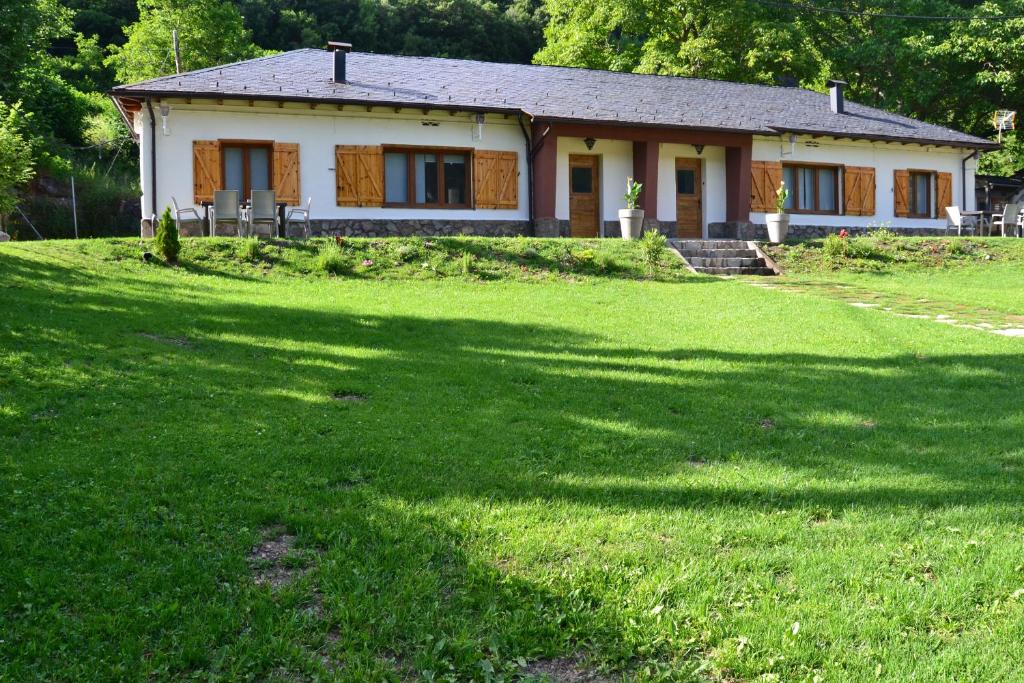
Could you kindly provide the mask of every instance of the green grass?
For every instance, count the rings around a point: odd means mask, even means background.
[[[354,241],[350,275],[330,276],[315,270],[318,245],[267,245],[253,262],[235,240],[184,240],[180,268],[143,263],[132,240],[0,245],[0,680],[513,680],[545,660],[579,656],[587,668],[629,680],[1013,680],[1024,665],[1024,525],[1019,511],[1024,489],[1024,357],[1020,340],[862,310],[826,298],[759,289],[742,282],[689,276],[668,258],[655,279],[645,279],[634,244],[552,241],[523,256],[530,241],[445,240],[434,270],[417,259],[377,266],[402,243]],[[298,537],[285,566],[300,567],[293,582],[275,590],[255,583],[249,553],[275,526]],[[600,273],[582,261],[616,263]],[[477,256],[466,275],[462,253]]]

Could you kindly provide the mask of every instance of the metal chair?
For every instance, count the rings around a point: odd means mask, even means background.
[[[947,218],[946,229],[947,234],[951,227],[956,227],[958,236],[963,234],[963,232],[968,232],[973,236],[976,229],[976,223],[969,217],[963,217],[958,206],[950,206],[945,209]]]
[[[1017,236],[1020,234],[1019,229],[1019,220],[1021,212],[1021,205],[1016,203],[1008,203],[1005,206],[1002,214],[997,214],[993,215],[992,228],[999,227],[1002,237],[1011,236]]]
[[[210,229],[211,237],[216,235],[217,229],[222,225],[231,226],[235,229],[234,235],[242,236],[242,227],[241,212],[239,202],[239,193],[235,190],[220,190],[214,192],[214,203]]]
[[[180,235],[189,236],[203,236],[204,221],[195,208],[190,207],[183,209],[179,208],[175,197],[172,196],[171,199],[175,221]]]
[[[250,236],[258,233],[265,234],[269,239],[276,236],[277,219],[276,194],[271,190],[253,190],[252,195],[248,221],[249,227],[248,232]]]
[[[308,239],[311,235],[310,212],[312,197],[309,196],[305,208],[298,207],[289,209],[285,221],[285,230],[287,235],[287,226],[292,222],[301,222],[303,225],[303,236]]]

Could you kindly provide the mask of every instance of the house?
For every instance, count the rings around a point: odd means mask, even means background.
[[[304,49],[118,87],[110,93],[140,143],[143,216],[159,214],[175,198],[180,205],[203,205],[218,188],[275,189],[280,199],[294,205],[311,196],[314,230],[322,234],[460,234],[594,237],[618,235],[617,216],[628,175],[645,184],[641,200],[648,221],[670,235],[684,237],[752,237],[759,234],[781,180],[790,187],[791,236],[885,224],[898,229],[932,231],[943,228],[945,205],[973,209],[977,152],[998,147],[990,141],[844,100],[842,82],[831,82],[831,93],[679,77],[352,52],[349,44],[331,43],[326,50]]]
[[[1007,203],[1024,201],[1024,172],[1020,172],[1012,176],[975,175],[976,201],[978,208],[982,210],[1001,213]]]

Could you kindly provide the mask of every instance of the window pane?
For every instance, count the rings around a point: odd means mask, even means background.
[[[438,184],[438,178],[437,159],[435,154],[415,154],[415,181],[416,203],[425,203],[432,204],[438,202],[437,192]]]
[[[408,170],[407,155],[401,152],[397,153],[392,152],[384,154],[385,170],[385,201],[391,203],[408,203]]]
[[[237,191],[240,198],[243,198],[243,152],[242,148],[236,147],[224,147],[224,176],[225,186],[223,189]]]
[[[695,172],[691,169],[677,169],[676,173],[677,187],[677,194],[691,195],[695,195]]]
[[[444,164],[444,176],[445,204],[465,204],[467,199],[466,186],[466,156],[462,154],[445,154],[443,158]]]
[[[791,167],[783,167],[783,180],[785,183],[786,187],[789,191],[789,195],[786,200],[784,206],[785,209],[792,209],[794,205],[795,192],[794,169]]]
[[[812,210],[815,208],[814,203],[814,170],[809,168],[799,168],[799,208],[802,210]]]
[[[592,167],[571,167],[571,192],[578,193],[588,194],[592,193]]]
[[[269,165],[269,152],[267,148],[262,147],[249,148],[250,162],[250,190],[266,190],[270,189]]]
[[[836,186],[836,169],[818,169],[818,189],[819,193],[818,202],[818,210],[823,211],[834,211],[837,209]]]
[[[930,177],[924,174],[916,174],[913,176],[914,186],[914,213],[920,215],[927,215],[930,213],[929,190]]]

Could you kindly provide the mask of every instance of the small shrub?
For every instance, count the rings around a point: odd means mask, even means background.
[[[596,252],[592,249],[584,249],[574,253],[575,260],[582,265],[587,265],[592,263],[596,257]]]
[[[641,256],[641,261],[646,267],[649,273],[653,275],[660,265],[666,249],[667,242],[667,238],[657,230],[651,229],[645,232],[640,240]]]
[[[242,240],[237,250],[237,256],[240,260],[255,263],[263,259],[264,255],[262,244],[258,238],[253,237]]]
[[[522,251],[521,255],[523,259],[528,260],[533,260],[537,259],[539,255],[539,251],[535,248],[531,247],[527,247]]]
[[[341,244],[336,241],[327,241],[322,244],[318,250],[317,259],[317,269],[325,273],[333,275],[341,275],[349,272],[349,264],[342,250]]]
[[[412,244],[402,244],[396,249],[395,254],[398,260],[399,261],[405,263],[414,261],[420,258],[421,254],[420,249],[416,246]]]
[[[155,234],[155,250],[169,263],[176,263],[181,247],[175,221],[172,215],[170,207],[167,207],[158,222]]]
[[[869,230],[868,235],[873,241],[880,243],[886,243],[895,242],[900,238],[899,234],[890,229],[888,224],[883,223],[877,227]]]
[[[472,274],[473,270],[473,257],[471,253],[467,252],[463,252],[461,260],[461,266],[463,275],[468,276]]]
[[[970,254],[974,251],[974,245],[966,241],[957,239],[950,242],[947,248],[948,254],[952,256],[966,256]]]
[[[833,233],[826,236],[822,246],[822,252],[824,259],[828,262],[844,259],[848,256],[849,248],[849,244],[848,239],[839,235]]]
[[[847,239],[847,250],[846,254],[850,258],[866,259],[875,258],[881,256],[881,252],[872,238],[857,238],[855,239]]]
[[[607,251],[601,251],[596,253],[593,263],[595,269],[601,273],[607,273],[614,269],[615,265],[616,265],[614,257]]]

